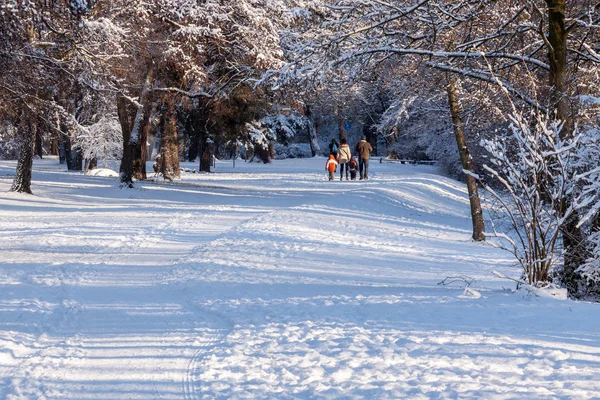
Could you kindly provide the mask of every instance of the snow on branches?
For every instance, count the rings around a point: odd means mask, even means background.
[[[123,149],[123,140],[118,118],[116,115],[105,115],[97,122],[89,126],[80,126],[75,142],[75,144],[82,152],[83,158],[87,160],[102,160],[102,166],[107,169],[109,160],[119,160],[122,155]]]
[[[511,232],[505,233],[496,231],[485,235],[502,239],[503,247],[512,252],[523,268],[524,278],[531,284],[542,281],[548,281],[550,270],[560,256],[560,239],[569,220],[588,210],[596,210],[599,190],[595,182],[593,187],[585,180],[592,178],[593,174],[580,172],[580,167],[589,168],[590,152],[597,154],[600,149],[598,142],[589,141],[590,136],[581,131],[576,131],[573,136],[565,137],[562,133],[563,123],[538,112],[532,112],[530,116],[515,111],[509,118],[511,122],[509,131],[499,133],[495,138],[482,140],[482,145],[490,153],[490,163],[483,166],[488,175],[501,186],[504,191],[498,191],[491,182],[482,180],[484,186],[496,202],[491,208],[498,210],[496,223],[504,219],[512,227]],[[594,211],[580,219],[578,224],[585,224]]]

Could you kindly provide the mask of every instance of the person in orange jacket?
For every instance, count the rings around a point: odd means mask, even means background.
[[[334,174],[336,170],[338,163],[335,156],[331,153],[328,160],[327,160],[325,168],[328,173],[329,179],[330,181],[334,179]]]

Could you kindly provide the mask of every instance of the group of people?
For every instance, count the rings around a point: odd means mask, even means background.
[[[352,154],[346,139],[341,139],[341,144],[339,145],[334,137],[329,146],[330,154],[326,164],[325,168],[328,173],[329,180],[333,180],[338,164],[340,167],[340,182],[343,178],[345,169],[346,175],[346,180],[350,179],[355,181],[358,169],[360,176],[360,180],[368,180],[368,167],[370,154],[373,150],[371,145],[367,141],[364,135],[354,149],[358,156],[358,165]]]

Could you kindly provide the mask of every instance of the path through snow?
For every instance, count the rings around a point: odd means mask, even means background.
[[[52,160],[36,161],[32,196],[8,193],[15,163],[0,162],[0,399],[151,399],[258,398],[594,398],[600,391],[600,309],[597,305],[528,297],[505,289],[512,285],[491,275],[493,269],[513,276],[519,273],[506,253],[469,240],[468,200],[462,184],[437,175],[431,167],[372,164],[372,182],[326,182],[322,159],[277,161],[270,165],[221,163],[214,174],[186,174],[178,185],[141,183],[136,190],[119,189],[114,178],[84,176],[64,171]],[[447,276],[468,276],[481,297],[463,296],[462,285],[438,286]]]

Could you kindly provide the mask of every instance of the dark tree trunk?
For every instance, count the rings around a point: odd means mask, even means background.
[[[565,121],[561,134],[565,137],[572,135],[573,127],[573,121],[571,115],[567,87],[567,32],[565,28],[565,18],[566,0],[546,0],[548,7],[548,19],[549,23],[548,40],[551,47],[548,50],[548,55],[550,67],[550,80],[552,107],[555,111],[557,120]]]
[[[70,137],[66,132],[68,128],[65,124],[61,124],[62,146],[64,157],[68,170],[72,170],[73,164],[73,158],[72,149]]]
[[[264,164],[268,164],[271,161],[269,153],[269,149],[261,146],[255,149],[256,153]]]
[[[177,119],[174,96],[168,93],[163,96],[162,119],[161,124],[162,128],[161,143],[161,152],[162,166],[161,172],[165,180],[172,180],[180,178],[179,150],[178,147],[178,136],[176,123]]]
[[[53,156],[58,156],[59,154],[58,138],[57,137],[53,137],[51,140],[50,149],[50,154]]]
[[[463,169],[473,173],[472,160],[469,152],[464,133],[464,129],[461,118],[461,107],[457,89],[454,82],[450,81],[447,87],[448,101],[450,108],[455,136]],[[466,173],[466,178],[471,210],[471,214],[473,229],[472,239],[476,241],[481,241],[485,240],[484,232],[485,230],[484,223],[476,179],[471,175]]]
[[[311,152],[312,157],[315,157],[320,151],[320,147],[318,143],[316,128],[315,124],[312,118],[312,112],[309,104],[304,107],[304,112],[307,119],[307,126],[309,138],[309,144]]]
[[[148,138],[150,127],[150,120],[153,109],[153,103],[148,98],[143,104],[143,109],[138,133],[139,137],[137,142],[131,142],[131,146],[133,155],[133,178],[139,180],[143,180],[147,179],[146,163],[148,150],[147,145]]]
[[[186,155],[186,159],[191,162],[195,162],[199,154],[200,138],[200,114],[197,109],[195,109],[190,111],[185,121],[185,129],[187,133],[189,140],[189,144]]]
[[[89,170],[97,168],[97,159],[95,158],[91,158],[93,159],[87,159],[85,160],[85,164],[84,171],[87,173]]]
[[[273,160],[275,157],[274,142],[273,140],[269,140],[268,148],[269,156],[270,160]]]
[[[20,124],[20,151],[14,180],[12,184],[11,191],[32,194],[31,188],[32,170],[34,151],[33,144],[37,129],[37,121],[31,116],[26,114],[22,116]]]
[[[194,131],[193,134],[189,136],[190,140],[189,145],[187,156],[187,158],[189,162],[193,162],[197,159],[199,151],[198,152],[199,144],[199,140],[198,135],[196,135]]]
[[[35,138],[35,155],[41,159],[43,158],[43,138],[42,131],[39,123],[36,127]]]
[[[59,130],[58,135],[58,143],[59,163],[61,164],[65,164],[66,162],[66,142],[65,144],[66,138],[65,140],[66,135],[62,132],[60,123],[57,130]]]
[[[573,136],[574,122],[569,101],[567,71],[567,33],[565,26],[566,0],[546,0],[548,8],[548,56],[550,68],[550,80],[552,109],[554,112],[551,116],[564,123],[560,133],[563,140]],[[564,259],[565,275],[565,282],[572,293],[574,289],[573,280],[575,276],[575,270],[588,258],[584,246],[584,240],[581,229],[576,225],[580,216],[576,213],[566,221],[562,229],[563,245],[565,253]],[[565,197],[560,203],[559,212],[563,213],[567,210],[570,199]]]
[[[121,95],[117,95],[117,109],[119,121],[121,126],[123,141],[123,153],[120,166],[120,180],[122,184],[131,187],[133,186],[133,153],[130,144],[129,146],[132,127],[135,116],[135,108],[128,99]]]
[[[81,150],[77,148],[73,149],[71,146],[71,142],[69,138],[68,146],[70,155],[67,159],[68,170],[77,171],[82,171],[83,165],[83,156]]]
[[[57,133],[57,129],[60,125],[57,120],[56,125],[56,127],[50,125],[50,131],[52,132],[51,136],[50,145],[50,154],[53,156],[58,156],[59,154],[59,137],[60,133],[58,131]]]
[[[201,143],[200,150],[200,158],[199,171],[204,172],[211,172],[212,151],[212,147],[210,142],[209,142],[207,133],[203,130],[200,139]]]
[[[209,148],[210,146],[206,144],[202,146],[202,151],[200,159],[199,170],[202,172],[211,172],[211,164],[212,156]]]
[[[338,127],[340,144],[342,142],[340,141],[347,139],[347,133],[345,129],[344,124],[345,120],[343,115],[342,114],[338,105],[336,105],[334,109],[334,112],[336,120]]]
[[[147,150],[146,145],[149,127],[149,121],[152,110],[149,91],[153,78],[153,66],[149,63],[146,76],[139,98],[139,106],[135,106],[123,96],[117,96],[117,109],[123,136],[123,155],[120,168],[120,180],[122,184],[131,187],[133,186],[133,179],[146,179],[146,168]]]

